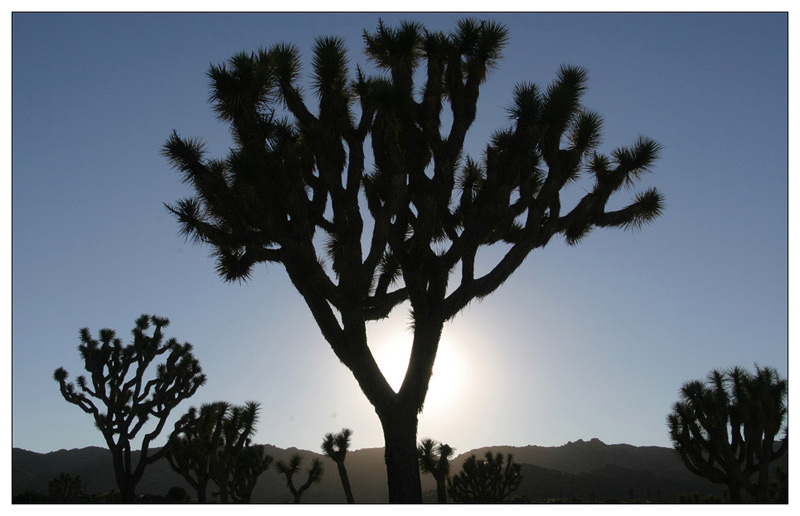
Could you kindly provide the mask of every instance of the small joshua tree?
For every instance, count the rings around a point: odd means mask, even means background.
[[[74,477],[69,474],[62,473],[58,476],[48,482],[48,490],[51,502],[60,504],[69,503],[81,503],[85,497],[85,493],[83,484],[80,475]]]
[[[419,463],[422,472],[431,474],[437,482],[437,499],[438,503],[447,503],[446,483],[449,476],[450,470],[449,460],[455,451],[449,445],[437,442],[431,439],[423,439],[418,447]]]
[[[307,480],[303,485],[298,488],[294,487],[293,476],[300,471],[300,466],[303,460],[301,455],[294,453],[287,464],[282,461],[278,461],[276,465],[278,472],[286,477],[288,488],[293,495],[295,504],[299,504],[303,493],[310,487],[312,483],[317,483],[322,479],[323,467],[320,459],[314,459],[311,466],[307,471],[308,475]]]
[[[352,492],[346,468],[344,464],[345,457],[349,448],[352,430],[344,427],[341,432],[335,435],[331,433],[325,435],[322,445],[323,452],[336,463],[345,494],[348,503],[355,503]]]
[[[449,481],[449,494],[454,501],[460,503],[501,503],[512,492],[517,489],[521,481],[520,465],[513,462],[513,458],[510,453],[504,466],[502,452],[495,455],[488,451],[485,456],[486,461],[478,461],[474,454],[465,460],[462,471]]]
[[[53,378],[59,383],[61,394],[65,399],[93,416],[96,426],[101,432],[112,455],[116,481],[124,504],[134,502],[136,485],[142,477],[145,467],[159,459],[168,451],[170,441],[187,425],[183,418],[177,421],[166,446],[152,454],[149,445],[161,432],[171,411],[183,400],[191,396],[206,382],[198,362],[191,353],[191,344],[180,345],[174,338],[164,342],[163,330],[169,323],[168,319],[155,316],[143,315],[136,321],[133,344],[124,347],[112,329],[101,329],[99,341],[92,338],[88,328],[81,329],[79,350],[89,376],[78,376],[75,384],[67,382],[68,372],[63,368],[57,368]],[[152,416],[157,420],[155,427],[143,436],[138,463],[134,464],[132,458],[132,442]],[[154,360],[163,355],[167,361],[158,365],[154,377],[146,379],[145,374]],[[150,336],[147,332],[152,324],[154,330]]]

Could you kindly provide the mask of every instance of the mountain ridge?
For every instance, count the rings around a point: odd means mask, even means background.
[[[555,499],[597,501],[637,499],[666,502],[677,502],[680,496],[698,493],[701,497],[712,496],[722,500],[723,488],[687,471],[672,448],[619,444],[608,445],[595,438],[588,441],[580,440],[553,447],[536,446],[488,446],[465,451],[451,460],[453,475],[459,472],[465,459],[473,454],[480,458],[488,451],[513,455],[514,461],[522,465],[522,484],[512,495],[529,500]],[[87,493],[104,493],[115,488],[113,470],[110,454],[105,448],[91,446],[86,448],[64,449],[44,454],[12,447],[12,496],[28,491],[48,492],[47,482],[62,473],[81,476]],[[382,447],[349,451],[345,463],[357,503],[383,503],[389,501]],[[335,464],[331,459],[317,452],[295,448],[283,449],[267,443],[266,452],[276,460],[287,460],[294,453],[300,453],[304,458],[303,466],[307,467],[315,457],[323,461],[324,471],[322,482],[312,486],[303,496],[302,503],[344,503],[345,499]],[[149,466],[137,488],[137,494],[165,495],[172,486],[184,487],[192,496],[193,491],[186,481],[171,469],[163,458]],[[278,503],[291,502],[292,498],[283,480],[272,467],[260,477],[252,497],[253,503]],[[421,475],[425,502],[435,502],[435,483],[430,475]]]

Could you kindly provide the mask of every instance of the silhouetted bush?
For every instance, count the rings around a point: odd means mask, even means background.
[[[50,497],[46,494],[33,490],[27,490],[23,492],[12,497],[12,504],[37,504],[50,503]]]

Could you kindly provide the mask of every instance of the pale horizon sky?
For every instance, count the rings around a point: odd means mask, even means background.
[[[657,186],[667,200],[664,215],[639,231],[596,230],[576,248],[558,239],[532,254],[509,281],[488,298],[472,304],[447,325],[428,400],[420,419],[419,436],[447,442],[459,453],[489,445],[548,446],[598,438],[607,443],[670,446],[665,420],[683,382],[703,378],[713,368],[773,366],[785,377],[788,371],[788,42],[787,14],[476,13],[468,16],[495,19],[509,27],[510,43],[481,93],[476,120],[464,150],[478,158],[491,132],[504,126],[515,83],[529,80],[546,88],[562,63],[580,65],[590,72],[585,106],[604,116],[603,153],[647,135],[663,145],[662,157],[633,192]],[[209,382],[173,412],[167,427],[190,407],[221,399],[237,405],[253,399],[263,405],[256,442],[318,451],[324,434],[352,428],[352,450],[383,446],[379,421],[352,377],[323,340],[306,306],[279,265],[258,268],[247,284],[226,284],[216,276],[209,249],[184,240],[173,217],[162,207],[192,193],[159,152],[173,128],[182,136],[203,138],[214,157],[224,157],[231,140],[209,106],[206,70],[235,54],[284,41],[299,45],[307,74],[314,37],[333,34],[346,38],[351,63],[369,67],[362,53],[361,30],[374,30],[380,16],[391,26],[404,19],[420,21],[429,29],[452,30],[461,13],[30,14],[12,16],[12,261],[12,446],[38,452],[105,445],[90,416],[62,399],[51,373],[63,365],[73,379],[83,372],[77,350],[79,328],[112,328],[127,342],[136,317],[145,312],[170,318],[167,336],[191,343]],[[390,367],[409,339],[405,306],[369,331],[378,359]]]

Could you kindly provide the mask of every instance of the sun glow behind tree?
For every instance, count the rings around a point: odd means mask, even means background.
[[[468,388],[469,379],[473,372],[469,358],[462,352],[464,340],[454,335],[448,335],[444,332],[433,369],[433,374],[425,406],[426,410],[434,408],[443,408],[456,402]],[[374,351],[378,364],[395,392],[399,389],[405,376],[411,350],[412,336],[410,331],[404,330],[399,332],[387,332],[373,338],[376,343]]]

